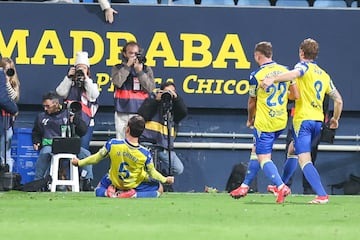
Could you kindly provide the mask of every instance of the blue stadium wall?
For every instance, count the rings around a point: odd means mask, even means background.
[[[92,77],[99,85],[101,92],[99,100],[101,106],[96,118],[97,122],[96,129],[99,133],[94,140],[102,141],[113,136],[113,87],[110,80],[111,67],[121,62],[119,53],[126,41],[133,40],[138,41],[145,51],[148,65],[153,68],[157,84],[169,80],[173,80],[190,109],[189,115],[180,125],[177,150],[185,165],[185,172],[176,178],[175,191],[203,191],[205,185],[224,190],[227,179],[234,164],[248,161],[251,132],[245,127],[248,84],[247,79],[251,71],[257,67],[253,59],[253,48],[258,41],[272,41],[275,61],[292,67],[298,60],[298,46],[304,38],[311,37],[320,42],[319,64],[328,71],[344,98],[344,112],[334,145],[321,144],[316,164],[328,193],[341,194],[341,189],[331,189],[331,185],[347,180],[350,174],[360,175],[359,132],[360,102],[357,96],[360,83],[357,78],[357,57],[360,51],[356,46],[360,42],[359,21],[360,13],[359,9],[310,9],[225,7],[148,6],[113,5],[119,13],[115,18],[115,24],[104,23],[104,16],[98,5],[25,3],[6,3],[0,2],[0,54],[15,59],[21,83],[20,113],[15,126],[32,128],[35,113],[40,111],[41,95],[49,90],[54,90],[74,61],[75,52],[82,50],[89,52]],[[284,156],[284,138],[277,142],[273,157],[281,173]],[[109,164],[107,160],[94,167],[96,182],[106,171]],[[293,192],[301,193],[301,173],[299,169],[294,177]],[[268,182],[261,172],[258,177],[259,192],[265,192]],[[93,144],[92,151],[96,151],[99,145]]]

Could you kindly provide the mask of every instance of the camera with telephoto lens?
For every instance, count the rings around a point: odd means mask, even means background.
[[[8,70],[7,68],[6,75],[9,77],[11,77],[15,75],[15,70],[13,68],[9,68]]]
[[[137,59],[139,63],[143,64],[146,63],[146,58],[143,54],[139,53],[137,53],[135,54]]]
[[[163,107],[165,111],[170,111],[172,108],[172,101],[174,97],[174,96],[171,91],[166,91],[162,92],[161,96],[161,100]]]
[[[165,91],[163,92],[162,92],[161,96],[161,100],[165,102],[169,102],[173,99],[173,95],[171,91]]]

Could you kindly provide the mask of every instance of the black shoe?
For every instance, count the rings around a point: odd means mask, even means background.
[[[173,187],[171,184],[163,184],[164,193],[165,192],[174,192]]]
[[[0,172],[9,172],[9,165],[7,164],[0,164]]]

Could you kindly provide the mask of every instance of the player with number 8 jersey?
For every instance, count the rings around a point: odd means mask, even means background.
[[[323,122],[324,118],[323,107],[323,101],[325,94],[329,94],[335,90],[335,87],[330,77],[323,69],[319,67],[315,61],[301,61],[295,65],[294,69],[298,70],[301,80],[297,80],[297,85],[299,89],[300,94],[300,98],[296,101],[295,114],[294,112],[293,124],[295,132],[299,131],[301,123],[305,120],[310,120]]]
[[[262,83],[262,87],[266,89],[276,83],[289,81],[296,79],[300,94],[300,97],[295,102],[295,109],[292,132],[295,145],[295,153],[298,157],[299,164],[303,172],[305,177],[318,197],[308,202],[312,204],[319,204],[328,203],[328,196],[323,186],[318,172],[312,163],[311,150],[312,143],[320,138],[322,129],[324,116],[323,111],[323,101],[326,93],[334,102],[334,109],[333,116],[330,120],[330,128],[334,129],[338,128],[340,116],[341,116],[343,105],[342,97],[335,87],[327,73],[323,69],[319,67],[315,61],[319,52],[319,44],[314,39],[308,38],[300,43],[299,52],[299,57],[300,61],[291,71],[263,79]]]

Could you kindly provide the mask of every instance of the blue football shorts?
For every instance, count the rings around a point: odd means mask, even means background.
[[[284,129],[274,132],[263,132],[259,131],[255,128],[254,127],[253,132],[255,139],[256,154],[268,154],[272,152],[274,142],[281,134],[284,130]]]
[[[293,138],[294,137],[295,154],[299,154],[309,152],[311,152],[311,147],[313,142],[318,140],[321,134],[322,122],[320,121],[306,120],[301,123],[299,131],[296,135],[296,133],[292,127]]]

